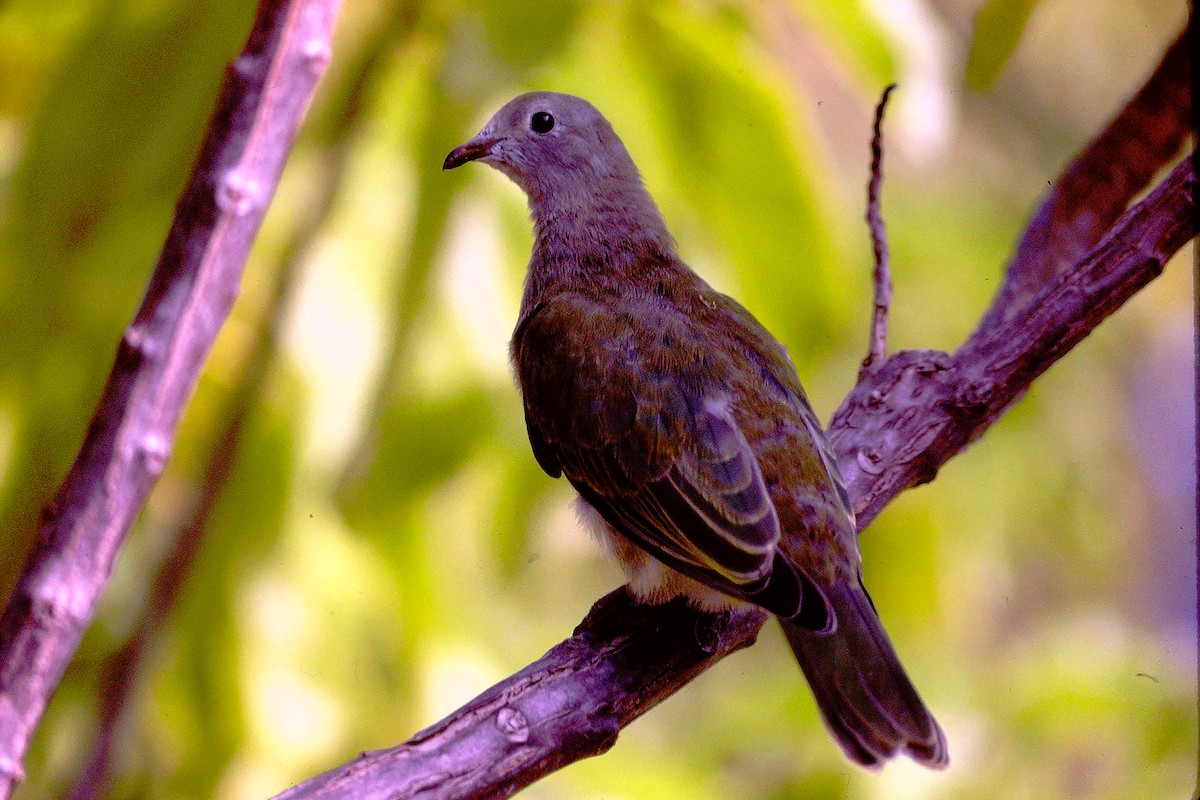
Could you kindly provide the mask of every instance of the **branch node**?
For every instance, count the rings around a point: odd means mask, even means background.
[[[258,181],[239,170],[234,169],[225,173],[218,186],[216,197],[217,207],[222,211],[227,212],[239,217],[245,216],[256,207],[262,195],[262,188]]]
[[[313,68],[323,71],[330,61],[332,57],[332,49],[330,43],[326,40],[318,38],[314,38],[305,43],[301,51],[303,56],[309,60]]]
[[[235,58],[232,64],[233,71],[243,80],[253,79],[258,74],[259,68],[259,57],[253,54],[245,53]]]
[[[861,380],[872,367],[883,362],[886,357],[888,316],[893,291],[890,265],[890,259],[885,224],[880,211],[880,188],[882,180],[882,119],[889,97],[897,85],[893,83],[885,88],[875,109],[871,147],[872,158],[867,191],[866,219],[871,233],[874,261],[874,308],[867,356],[862,363],[859,375]]]
[[[23,782],[26,776],[22,765],[18,762],[10,758],[0,757],[0,777],[9,782],[15,784]]]
[[[162,473],[169,459],[172,450],[172,446],[168,438],[156,432],[151,432],[140,438],[137,443],[137,449],[146,467],[152,474],[157,475]]]
[[[496,721],[497,728],[502,732],[509,741],[518,744],[526,742],[529,737],[529,721],[525,714],[516,709],[507,706],[500,709],[497,714]]]
[[[158,348],[155,338],[147,332],[142,324],[134,322],[127,328],[122,337],[118,351],[118,358],[122,364],[133,367],[156,354]]]
[[[61,579],[60,574],[64,569],[69,570],[70,566],[60,562],[46,565],[42,570],[31,576],[26,590],[28,597],[30,615],[36,624],[44,628],[55,627],[62,622],[79,624],[89,620],[92,604],[86,593],[70,583]]]

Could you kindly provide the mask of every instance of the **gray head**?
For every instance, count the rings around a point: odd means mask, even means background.
[[[508,176],[526,192],[540,233],[548,226],[570,224],[573,228],[599,226],[627,237],[636,229],[656,240],[669,241],[660,214],[644,188],[637,169],[625,147],[603,115],[589,102],[571,95],[549,92],[536,92],[520,95],[501,108],[474,138],[452,151],[445,160],[443,169],[452,169],[475,160],[491,165]],[[584,231],[556,231],[561,235],[571,236]]]

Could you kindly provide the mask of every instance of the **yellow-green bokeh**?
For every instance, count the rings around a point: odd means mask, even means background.
[[[392,3],[346,0],[331,65],[247,270],[242,293],[185,417],[171,465],[130,537],[97,618],[38,732],[20,798],[56,797],[70,788],[91,748],[100,668],[130,633],[163,553],[195,495],[267,313],[282,257],[311,214],[323,178],[345,152],[345,177],[297,275],[299,285],[195,564],[162,633],[146,652],[116,749],[109,797],[264,797],[361,752],[401,741],[559,642],[620,576],[574,522],[568,487],[541,474],[531,456],[505,356],[531,237],[523,197],[506,179],[479,166],[443,175],[440,160],[513,94],[542,87],[593,99],[625,139],[691,265],[744,302],[787,343],[818,411],[826,421],[855,380],[870,311],[870,246],[862,216],[871,109],[884,83],[900,82],[888,119],[884,193],[895,277],[891,348],[956,348],[986,308],[1014,242],[1048,182],[1147,76],[1187,13],[1180,1],[995,3],[973,42],[975,2],[823,2],[819,0],[494,0]],[[609,754],[568,768],[526,791],[530,798],[1180,798],[1193,790],[1196,768],[1190,252],[1062,361],[983,439],[944,468],[934,483],[900,496],[862,538],[867,582],[906,664],[949,735],[953,766],[942,775],[899,763],[874,776],[850,766],[823,731],[801,677],[773,628],[629,728]],[[252,2],[12,0],[0,6],[0,343],[0,591],[7,593],[35,531],[36,516],[73,459],[121,332],[141,297],[227,62],[242,46]],[[372,57],[361,115],[345,126],[352,76]]]

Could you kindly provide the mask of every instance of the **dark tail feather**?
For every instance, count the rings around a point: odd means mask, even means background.
[[[811,687],[825,723],[849,758],[872,769],[902,752],[929,768],[942,769],[949,763],[945,735],[924,704],[901,665],[863,586],[838,584],[824,591],[836,618],[836,631],[827,634],[815,633],[790,621],[780,619],[784,633]]]

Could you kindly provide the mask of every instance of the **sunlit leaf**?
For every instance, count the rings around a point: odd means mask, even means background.
[[[824,287],[836,279],[836,262],[818,175],[802,155],[809,131],[802,127],[782,102],[778,79],[750,40],[726,19],[646,13],[631,18],[637,50],[653,87],[672,174],[704,220],[704,242],[731,260],[736,268],[737,285],[725,287],[740,298],[767,326],[788,342],[818,336],[830,323],[820,292],[808,287]]]
[[[1018,45],[1032,11],[1038,4],[1039,0],[988,0],[976,14],[974,30],[966,68],[967,85],[975,92],[985,92],[993,86]]]
[[[895,60],[890,46],[867,2],[856,0],[832,3],[821,0],[793,0],[793,4],[816,29],[821,43],[836,50],[840,63],[860,74],[868,89],[873,92],[897,78]]]

